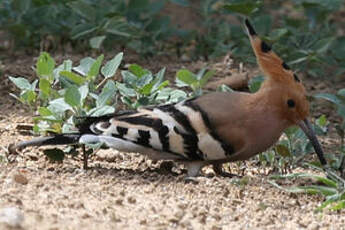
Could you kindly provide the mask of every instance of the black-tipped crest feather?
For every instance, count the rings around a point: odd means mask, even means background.
[[[245,18],[245,24],[250,35],[252,36],[256,36],[257,34],[253,27],[247,18],[246,20]]]

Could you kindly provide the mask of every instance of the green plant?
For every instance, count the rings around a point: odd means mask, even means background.
[[[10,77],[10,80],[21,90],[20,97],[12,95],[23,103],[27,105],[39,115],[34,118],[35,123],[34,130],[36,133],[49,131],[55,133],[70,132],[75,122],[75,117],[86,116],[97,116],[114,112],[114,96],[116,92],[115,82],[110,79],[114,76],[124,54],[120,53],[102,67],[104,56],[102,55],[95,59],[88,57],[81,60],[79,65],[74,68],[71,60],[65,60],[61,65],[57,66],[53,58],[47,53],[43,52],[38,59],[36,66],[36,74],[38,78],[31,83],[27,79]],[[101,75],[102,77],[101,83],[97,85]]]
[[[0,5],[0,30],[4,30],[8,32],[15,41],[17,45],[20,45],[38,48],[41,43],[49,38],[54,39],[55,44],[59,41],[64,42],[68,41],[80,46],[88,43],[93,48],[99,49],[102,45],[112,45],[115,43],[119,45],[129,47],[144,55],[152,55],[161,49],[161,42],[166,40],[179,31],[171,26],[169,17],[161,15],[160,12],[167,1],[132,0],[128,1],[122,0],[69,0],[57,1],[45,0],[41,1],[37,0],[28,0],[24,1],[14,0],[5,0]],[[188,5],[188,1],[181,1],[171,0],[171,2],[182,5]]]
[[[193,91],[191,95],[194,96],[198,96],[202,95],[202,89],[210,79],[211,78],[212,78],[216,71],[212,70],[207,70],[206,68],[202,68],[197,74],[195,74],[186,69],[182,69],[177,72],[176,75],[176,85],[179,87],[190,87]]]
[[[342,37],[334,35],[337,33],[335,24],[331,20],[331,15],[340,9],[342,1],[338,0],[329,2],[321,1],[313,1],[305,0],[288,2],[291,8],[295,11],[303,12],[298,16],[291,17],[288,13],[286,16],[273,20],[270,12],[274,10],[275,4],[280,4],[279,1],[273,3],[269,3],[261,1],[245,1],[231,0],[224,3],[224,9],[232,14],[239,15],[240,20],[243,15],[252,18],[252,22],[262,36],[263,39],[270,43],[273,43],[273,49],[282,56],[285,61],[295,69],[301,71],[305,72],[312,76],[324,76],[333,68],[343,66],[344,56],[341,51],[344,41]],[[236,45],[232,47],[231,51],[234,56],[244,60],[253,61],[252,57],[248,60],[248,56],[252,56],[250,50],[241,48]],[[246,44],[243,40],[244,33],[238,31],[239,36],[232,39],[237,44],[241,45]],[[276,21],[280,24],[279,29],[273,29],[274,21]],[[341,67],[341,72],[345,69]]]
[[[318,194],[324,197],[325,201],[315,210],[317,211],[321,211],[327,208],[334,211],[340,210],[345,208],[345,185],[344,180],[335,174],[329,174],[333,177],[327,177],[305,173],[292,173],[294,174],[280,175],[274,175],[270,176],[269,183],[278,188],[291,193],[299,193]],[[306,185],[300,186],[295,186],[286,188],[277,184],[276,180],[280,180],[284,179],[291,180],[299,179],[301,178],[310,179],[317,182],[317,184]],[[312,166],[315,169],[319,171],[324,172],[324,170],[318,167]]]
[[[177,102],[186,98],[187,94],[183,91],[166,87],[169,83],[169,80],[164,80],[165,68],[161,69],[157,74],[152,74],[149,70],[145,69],[140,66],[136,64],[129,65],[129,71],[122,71],[121,74],[123,79],[123,83],[117,82],[116,86],[119,90],[121,97],[122,102],[123,102],[131,108],[139,108],[137,107],[165,103],[172,103]]]
[[[134,64],[130,65],[128,71],[121,71],[123,82],[114,81],[113,79],[122,60],[123,53],[120,53],[103,65],[104,56],[102,55],[95,59],[88,57],[82,59],[79,65],[74,67],[71,60],[66,60],[60,65],[56,66],[55,60],[47,53],[43,52],[39,57],[36,64],[36,74],[38,78],[31,83],[26,78],[20,77],[8,77],[20,90],[19,97],[12,93],[11,95],[29,107],[37,116],[33,119],[35,124],[33,130],[36,134],[48,132],[57,133],[68,133],[75,132],[75,129],[85,116],[100,116],[113,113],[118,105],[118,97],[131,109],[135,109],[141,106],[145,106],[160,103],[170,103],[177,102],[187,97],[186,93],[177,89],[168,88],[169,81],[164,80],[165,67],[155,75],[138,65]],[[44,150],[45,155],[51,160],[56,161],[62,161],[65,154],[76,154],[76,147],[68,147],[63,150],[55,149],[48,149]],[[97,149],[101,145],[90,145],[91,149],[86,152],[91,153],[93,149]]]
[[[91,116],[100,116],[106,114],[113,113],[117,104],[117,98],[120,97],[123,103],[131,109],[135,109],[141,106],[145,106],[162,103],[172,103],[177,102],[186,98],[187,94],[181,90],[175,89],[167,87],[170,81],[164,80],[165,68],[154,74],[147,70],[136,64],[129,65],[129,71],[121,71],[123,82],[116,82],[112,79],[116,73],[123,57],[123,53],[119,53],[112,59],[102,65],[104,57],[102,54],[96,59],[89,57],[83,58],[78,66],[73,67],[73,63],[69,60],[65,60],[61,65],[57,66],[53,58],[47,53],[43,52],[38,59],[36,65],[36,74],[38,78],[31,83],[26,78],[20,77],[8,77],[20,90],[19,96],[12,94],[11,95],[26,105],[38,115],[35,119],[34,133],[40,133],[45,132],[64,133],[73,132],[73,128],[77,125],[78,117]]]

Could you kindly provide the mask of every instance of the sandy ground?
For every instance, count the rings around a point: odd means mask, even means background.
[[[111,150],[101,150],[89,160],[90,169],[86,171],[82,169],[82,160],[78,157],[69,157],[62,163],[51,163],[43,156],[42,149],[28,148],[19,155],[14,163],[0,162],[0,211],[8,207],[15,207],[24,218],[19,227],[11,227],[2,223],[0,229],[47,229],[51,230],[74,229],[208,229],[216,230],[225,229],[345,229],[345,211],[335,212],[314,213],[315,208],[323,201],[321,197],[302,194],[289,194],[271,186],[262,170],[256,168],[249,163],[245,175],[245,179],[214,177],[212,169],[206,169],[203,177],[199,178],[199,183],[187,183],[183,180],[185,175],[178,165],[174,165],[172,172],[168,163],[153,162],[137,154],[126,154]],[[7,94],[15,88],[5,81],[0,90],[0,158],[5,155],[5,150],[9,143],[30,138],[19,133],[15,126],[20,123],[31,123],[30,113],[23,109],[23,106],[11,99]],[[5,73],[23,75],[29,73],[34,60],[27,61],[19,59],[13,64],[22,68],[9,70],[5,68]],[[308,88],[320,92],[328,88],[311,83]],[[321,113],[332,113],[321,108],[312,114],[315,116]],[[184,65],[168,67],[170,74]],[[331,145],[333,140],[329,137]]]
[[[183,174],[177,175],[160,168],[158,164],[152,165],[138,154],[128,155],[117,153],[114,158],[115,162],[96,161],[91,164],[92,168],[86,171],[82,170],[80,161],[70,159],[61,164],[52,164],[46,161],[42,156],[36,161],[20,159],[18,163],[0,165],[0,208],[15,207],[22,211],[24,218],[20,229],[140,229],[290,229],[345,229],[345,212],[335,212],[313,213],[315,209],[322,199],[320,197],[301,194],[297,195],[288,194],[272,187],[267,181],[267,177],[247,170],[246,180],[231,179],[212,176],[212,172],[206,172],[207,176],[199,178],[199,183],[184,183]],[[0,229],[12,229],[3,224]],[[114,151],[107,151],[106,155],[113,155]]]

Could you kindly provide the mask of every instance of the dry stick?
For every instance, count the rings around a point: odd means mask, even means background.
[[[88,153],[86,151],[85,146],[86,145],[82,144],[83,158],[83,169],[86,170],[88,169]]]

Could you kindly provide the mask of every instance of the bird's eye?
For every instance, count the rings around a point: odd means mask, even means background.
[[[292,99],[288,99],[287,102],[288,107],[291,108],[295,107],[295,101]]]

